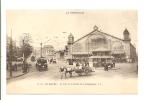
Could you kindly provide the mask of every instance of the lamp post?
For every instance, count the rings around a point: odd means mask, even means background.
[[[50,39],[44,42],[41,42],[40,44],[41,48],[40,52],[42,52],[40,54],[42,58],[42,54],[43,46],[42,48],[43,44],[44,44],[50,40]]]

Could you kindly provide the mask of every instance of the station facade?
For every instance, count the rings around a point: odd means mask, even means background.
[[[74,37],[71,33],[68,37],[68,38],[67,49],[68,47],[67,59],[72,59],[83,60],[83,59],[87,60],[92,63],[93,66],[94,64],[95,63],[104,61],[108,61],[112,59],[116,62],[135,62],[137,59],[136,48],[132,45],[131,40],[129,36],[130,36],[130,34],[127,29],[124,30],[123,35],[123,39],[121,39],[117,37],[111,35],[100,31],[99,32],[98,27],[94,26],[93,31],[75,41],[74,42]]]

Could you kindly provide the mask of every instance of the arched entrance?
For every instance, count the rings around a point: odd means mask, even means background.
[[[88,44],[87,47],[89,48],[87,49],[89,53],[91,53],[90,57],[89,55],[89,60],[93,63],[93,67],[100,66],[101,66],[102,61],[103,62],[107,62],[111,61],[112,56],[111,55],[111,51],[109,46],[110,46],[109,42],[111,41],[107,40],[107,39],[104,35],[98,34],[98,35],[96,34],[94,35],[92,35],[88,37],[88,42],[87,40]]]

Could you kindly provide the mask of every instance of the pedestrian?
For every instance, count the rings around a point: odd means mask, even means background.
[[[107,65],[105,61],[104,63],[103,61],[104,71],[108,71],[108,63]]]
[[[23,68],[23,73],[28,73],[29,71],[29,67],[27,62]]]
[[[77,60],[76,65],[77,66],[79,66],[79,62]]]
[[[116,61],[112,60],[113,66],[114,69],[115,67],[115,62]]]

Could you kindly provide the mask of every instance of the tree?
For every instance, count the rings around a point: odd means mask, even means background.
[[[30,34],[28,33],[23,33],[22,37],[21,38],[21,45],[20,43],[22,50],[22,51],[24,55],[24,59],[27,60],[27,57],[28,59],[31,54],[33,50],[33,47],[31,45],[32,40]]]
[[[16,43],[13,39],[12,42],[12,49],[10,45],[11,45],[10,40],[11,42],[11,38],[7,36],[7,61],[9,62],[11,55],[12,57],[12,61],[15,61],[17,56],[17,48]],[[10,53],[12,50],[12,54]]]
[[[33,50],[33,47],[31,45],[32,40],[30,34],[28,33],[23,33],[21,37],[20,38],[20,47],[16,46],[16,41],[12,40],[12,48],[10,48],[10,42],[11,38],[7,36],[7,59],[9,62],[10,56],[10,52],[12,49],[12,61],[16,61],[17,59],[18,58],[23,56],[23,53],[25,55],[25,59],[27,59],[31,54]]]
[[[33,50],[33,47],[28,43],[24,43],[23,50],[24,56],[26,60],[31,54]]]
[[[21,38],[21,44],[20,44],[22,49],[23,59],[24,57],[23,64],[23,73],[27,73],[29,69],[28,70],[28,65],[27,60],[30,56],[33,50],[33,47],[31,45],[31,40],[32,42],[31,37],[29,33],[23,33],[22,37]]]

